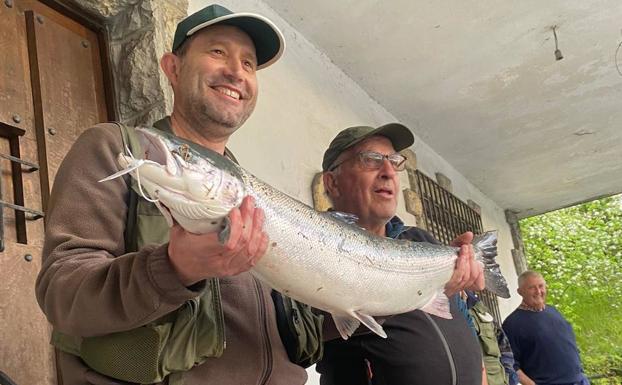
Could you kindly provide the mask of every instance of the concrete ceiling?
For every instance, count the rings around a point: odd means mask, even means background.
[[[618,0],[524,0],[520,1],[406,0],[316,0],[312,1],[264,0],[356,82],[374,99],[405,124],[476,186],[503,208],[515,210],[520,218],[537,214],[622,191],[622,74],[622,48],[616,55],[621,69],[616,68],[615,55],[622,38],[622,2]],[[555,61],[554,24],[563,60]]]

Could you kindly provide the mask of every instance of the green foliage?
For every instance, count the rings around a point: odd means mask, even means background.
[[[594,379],[593,384],[622,384],[622,195],[602,199],[522,220],[520,224],[530,269],[541,272],[548,283],[548,302],[558,308],[574,327],[586,372],[590,376],[607,376],[600,379]]]

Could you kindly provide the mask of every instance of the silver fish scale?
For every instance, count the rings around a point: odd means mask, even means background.
[[[268,284],[287,295],[316,307],[336,313],[344,313],[354,309],[372,315],[396,314],[421,307],[444,286],[451,276],[457,254],[457,248],[405,241],[392,240],[372,235],[362,229],[339,220],[326,213],[319,213],[308,206],[282,193],[241,170],[247,190],[255,199],[256,205],[264,210],[266,217],[264,228],[270,240],[270,247],[267,253],[253,269],[253,273]]]

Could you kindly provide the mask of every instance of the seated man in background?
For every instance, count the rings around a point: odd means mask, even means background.
[[[533,271],[526,271],[518,277],[518,292],[523,299],[519,307],[507,317],[503,324],[503,329],[508,337],[513,351],[518,375],[521,385],[539,385],[560,384],[587,385],[589,382],[583,372],[575,337],[572,327],[554,307],[546,304],[546,283],[541,274]]]
[[[456,293],[465,288],[482,289],[484,285],[482,266],[474,260],[471,244],[473,233],[465,233],[456,239],[453,244],[462,248],[452,278],[446,287],[453,319],[443,319],[417,310],[387,318],[383,327],[389,338],[383,339],[372,333],[358,334],[347,340],[336,338],[325,343],[324,357],[317,367],[322,385],[344,385],[389,384],[482,385],[482,357],[479,345],[458,305]],[[406,158],[397,152],[413,144],[414,138],[409,129],[400,124],[387,124],[376,129],[369,127],[351,127],[340,132],[331,143],[323,158],[323,181],[334,210],[356,215],[359,226],[376,235],[419,242],[439,243],[429,233],[414,227],[408,227],[396,216],[397,198],[400,191],[398,172],[404,169]],[[330,338],[327,329],[330,325],[325,325],[325,339]]]

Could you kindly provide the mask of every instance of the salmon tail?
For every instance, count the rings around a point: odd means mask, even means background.
[[[497,253],[497,231],[489,231],[482,234],[478,235],[473,239],[473,243],[476,259],[483,263],[484,268],[485,288],[489,291],[503,298],[509,298],[510,295],[506,280],[502,274],[499,266],[496,261]]]

